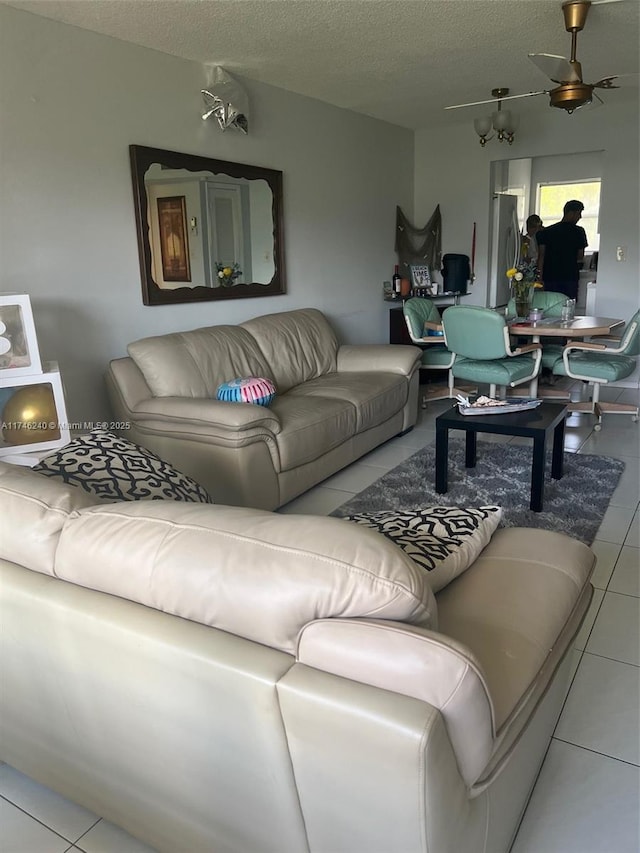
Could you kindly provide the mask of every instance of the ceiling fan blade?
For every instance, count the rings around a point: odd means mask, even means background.
[[[554,82],[558,83],[573,82],[580,82],[580,69],[574,65],[564,57],[546,54],[528,54],[531,61],[547,76]]]
[[[593,6],[600,5],[604,5],[613,3],[626,2],[626,0],[591,0],[591,5]]]
[[[620,75],[613,75],[601,79],[595,83],[591,85],[595,88],[611,89],[612,88],[620,88],[619,84],[612,82],[618,80]]]
[[[443,109],[449,110],[474,106],[488,104],[494,104],[500,101],[504,101],[536,96],[549,93],[546,89],[538,91],[515,95],[511,95],[500,98],[494,98],[480,101],[448,106]]]

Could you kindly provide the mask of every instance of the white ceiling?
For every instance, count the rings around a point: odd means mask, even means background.
[[[526,56],[530,51],[570,56],[570,36],[564,29],[560,0],[2,0],[6,5],[197,62],[220,65],[233,73],[410,128],[424,128],[450,120],[467,119],[485,110],[442,112],[446,105],[489,98],[492,87],[509,87],[513,95],[552,87]],[[639,0],[623,0],[591,6],[585,30],[578,35],[578,58],[582,63],[585,82],[594,82],[607,75],[639,72]],[[518,111],[549,108],[546,96],[518,101]],[[629,89],[601,93],[605,101],[627,100]],[[638,82],[636,78],[625,82],[636,99]]]

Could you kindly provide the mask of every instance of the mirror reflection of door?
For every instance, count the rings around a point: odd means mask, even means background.
[[[233,267],[236,262],[243,273],[234,281],[238,284],[251,280],[250,258],[245,251],[244,232],[250,233],[248,194],[246,187],[210,181],[206,181],[206,191],[209,231],[210,270],[216,271],[216,264]],[[214,286],[218,285],[214,278]]]

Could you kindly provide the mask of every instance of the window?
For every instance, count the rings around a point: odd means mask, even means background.
[[[587,253],[599,251],[599,212],[601,183],[599,179],[569,183],[550,183],[537,185],[537,202],[536,209],[546,227],[562,219],[564,204],[569,200],[578,198],[585,206],[579,223],[586,231],[588,243]]]

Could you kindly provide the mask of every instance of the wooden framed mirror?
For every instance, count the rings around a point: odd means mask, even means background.
[[[143,299],[145,306],[284,294],[286,292],[282,200],[282,171],[142,146],[130,145],[130,153]]]

